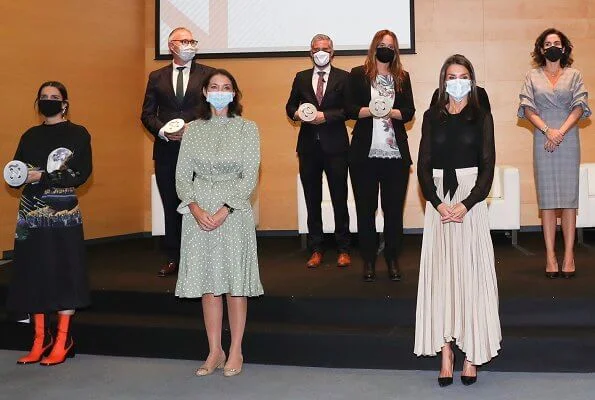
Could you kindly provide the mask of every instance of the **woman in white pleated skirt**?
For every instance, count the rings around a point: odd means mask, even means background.
[[[418,175],[421,188],[427,201],[425,216],[417,300],[415,342],[414,351],[417,356],[433,356],[442,351],[442,363],[438,381],[441,387],[453,383],[454,357],[450,342],[455,342],[465,355],[461,380],[467,386],[477,381],[476,366],[484,364],[496,356],[500,348],[501,332],[498,311],[498,296],[493,247],[490,235],[486,198],[490,190],[494,174],[495,156],[493,121],[491,114],[479,106],[474,71],[470,62],[463,55],[453,55],[446,60],[440,72],[439,99],[424,115],[418,162]]]

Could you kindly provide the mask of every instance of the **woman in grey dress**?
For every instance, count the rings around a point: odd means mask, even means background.
[[[205,362],[196,372],[197,376],[209,375],[217,368],[224,368],[224,376],[234,376],[241,372],[243,361],[241,348],[247,313],[247,297],[263,295],[263,290],[259,276],[254,220],[250,200],[250,196],[256,184],[260,160],[259,135],[256,123],[241,118],[241,94],[234,78],[228,71],[218,69],[208,75],[202,88],[203,94],[198,110],[199,119],[188,124],[182,140],[176,171],[176,189],[181,202],[178,211],[183,214],[180,265],[175,293],[177,297],[194,298],[202,297],[202,308],[209,346],[209,354]],[[231,344],[227,360],[221,344],[223,305],[223,293],[226,297],[231,335]]]
[[[565,245],[565,250],[561,273],[562,277],[569,278],[575,275],[574,254],[573,250],[576,226],[576,210],[578,206],[580,148],[577,120],[592,115],[587,102],[588,96],[581,73],[571,67],[573,61],[571,54],[573,46],[568,38],[560,31],[550,28],[541,33],[536,40],[532,57],[536,68],[528,72],[520,94],[519,117],[528,119],[534,126],[534,165],[538,202],[542,215],[542,223],[546,248],[546,276],[551,279],[560,276],[560,271],[554,248],[557,219],[556,212],[561,210],[561,222]]]

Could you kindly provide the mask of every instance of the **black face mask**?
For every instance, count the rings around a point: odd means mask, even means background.
[[[46,117],[54,116],[58,114],[62,111],[62,101],[58,100],[38,100],[38,106],[40,113]]]
[[[384,63],[388,63],[392,61],[394,59],[395,55],[395,51],[387,47],[378,47],[376,50],[376,57],[380,62]]]
[[[563,50],[559,47],[553,46],[551,46],[544,51],[544,55],[546,59],[552,62],[556,62],[556,61],[560,60],[563,54]]]

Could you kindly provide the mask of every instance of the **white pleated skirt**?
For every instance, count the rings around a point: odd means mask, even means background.
[[[427,201],[426,206],[418,288],[414,353],[418,356],[435,356],[445,344],[454,340],[470,362],[475,365],[484,364],[497,355],[502,337],[498,309],[498,291],[495,271],[493,246],[490,235],[487,204],[485,200],[472,207],[465,216],[462,223],[442,223],[438,211]],[[445,204],[457,204],[468,196],[475,183],[478,169],[474,168],[456,169],[458,187],[452,199],[444,199],[442,187],[442,170],[434,170],[433,175],[438,195]]]

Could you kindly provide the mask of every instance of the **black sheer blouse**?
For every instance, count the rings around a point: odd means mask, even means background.
[[[451,199],[458,186],[455,169],[473,167],[478,167],[478,175],[475,185],[467,198],[462,201],[468,211],[477,203],[485,199],[490,191],[494,174],[495,160],[495,151],[493,119],[491,113],[480,110],[473,113],[468,105],[458,114],[441,114],[436,107],[432,107],[424,113],[422,129],[422,138],[420,144],[417,169],[419,182],[425,197],[435,208],[442,203],[437,193],[433,178],[433,169],[440,169],[444,170],[442,190],[445,198],[449,192]]]

